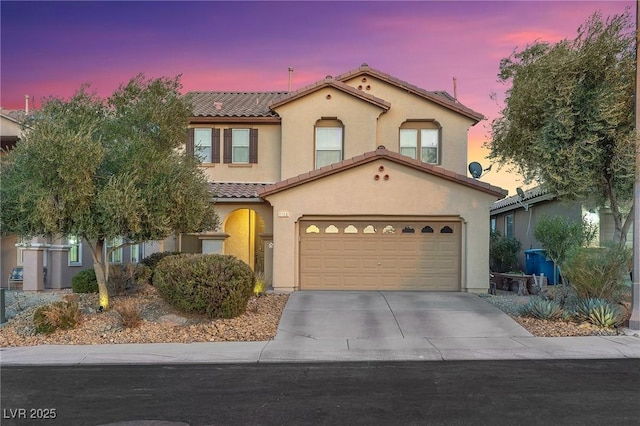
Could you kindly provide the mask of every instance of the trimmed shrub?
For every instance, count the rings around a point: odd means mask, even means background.
[[[158,263],[159,262],[166,257],[178,255],[183,254],[179,252],[169,251],[164,251],[162,252],[157,252],[150,255],[141,260],[139,264],[142,265],[142,269],[139,271],[139,275],[137,277],[139,281],[145,281],[153,285],[153,274]]]
[[[78,303],[61,301],[39,307],[34,313],[33,318],[35,333],[40,334],[44,333],[48,334],[58,329],[68,330],[76,326],[80,320],[80,311]]]
[[[521,248],[521,244],[518,240],[501,236],[499,232],[492,232],[490,242],[490,269],[495,272],[502,273],[512,271],[518,268],[518,263],[517,256]]]
[[[598,299],[604,299],[610,302],[616,303],[620,301],[621,294],[625,285],[624,281],[629,272],[632,255],[631,249],[617,245],[603,248],[579,248],[572,252],[564,265],[564,275],[568,278],[579,297],[583,299],[593,298]]]
[[[252,295],[255,282],[255,275],[248,265],[232,256],[224,255],[203,255],[184,254],[177,256],[170,256],[163,259],[157,264],[153,277],[153,283],[163,298],[178,309],[184,312],[191,312],[205,314],[211,318],[233,318],[245,312],[248,302]]]
[[[152,273],[159,261],[168,256],[179,255],[183,253],[178,252],[166,251],[161,252],[157,252],[150,255],[141,260],[139,263],[150,268]]]
[[[87,269],[77,273],[72,279],[72,291],[75,293],[98,293],[98,285],[94,269]]]

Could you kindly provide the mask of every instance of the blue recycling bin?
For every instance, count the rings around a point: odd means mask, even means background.
[[[525,260],[526,274],[530,275],[532,274],[539,275],[544,274],[547,278],[548,285],[555,285],[555,277],[553,260],[547,259],[546,252],[544,249],[530,249],[524,251],[525,255]]]

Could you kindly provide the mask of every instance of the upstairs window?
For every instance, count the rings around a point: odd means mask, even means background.
[[[323,119],[316,122],[315,137],[315,168],[317,169],[343,160],[343,129],[342,124],[339,120],[329,119],[331,120]]]
[[[194,129],[189,129],[189,137],[186,148],[187,148],[187,152],[195,156],[202,163],[220,163],[220,129],[212,128],[196,128]]]
[[[437,165],[440,161],[440,136],[441,130],[438,124],[434,121],[414,122],[405,122],[400,129],[400,153],[414,159],[419,159],[423,162]]]
[[[207,129],[195,129],[194,142],[194,154],[201,162],[206,163],[212,163],[212,129]]]
[[[258,129],[224,129],[224,163],[233,164],[253,164],[258,162]]]

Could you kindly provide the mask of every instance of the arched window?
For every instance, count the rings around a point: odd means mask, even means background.
[[[433,233],[434,231],[432,227],[427,225],[428,226],[423,227],[421,231],[421,233]]]
[[[363,229],[363,233],[366,234],[375,234],[376,232],[376,230],[374,226],[372,225],[368,225]]]
[[[358,229],[353,225],[349,225],[344,229],[344,233],[347,234],[353,234],[358,233]]]
[[[448,226],[443,226],[445,227],[441,228],[440,233],[453,233],[453,229],[452,228]]]
[[[416,159],[420,159],[423,163],[440,164],[441,126],[434,120],[426,120],[422,121],[418,120],[407,121],[401,125],[399,139],[399,152],[403,155]]]
[[[383,234],[391,234],[395,233],[395,229],[392,225],[388,225],[383,228]]]
[[[407,226],[402,229],[402,233],[415,233],[415,229],[414,228],[410,226]]]
[[[308,234],[313,233],[318,233],[320,232],[318,227],[315,225],[309,225],[306,229],[306,231],[304,231]]]
[[[334,225],[330,225],[325,228],[325,234],[334,234],[339,233],[339,232],[338,228]]]

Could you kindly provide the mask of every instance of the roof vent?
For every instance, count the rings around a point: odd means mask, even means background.
[[[361,67],[369,67],[367,63],[363,63],[362,62]]]
[[[380,145],[376,148],[379,150],[383,150],[387,148],[383,145]]]
[[[333,76],[331,75],[327,75],[325,78],[325,79],[330,80],[334,79],[333,78]]]

